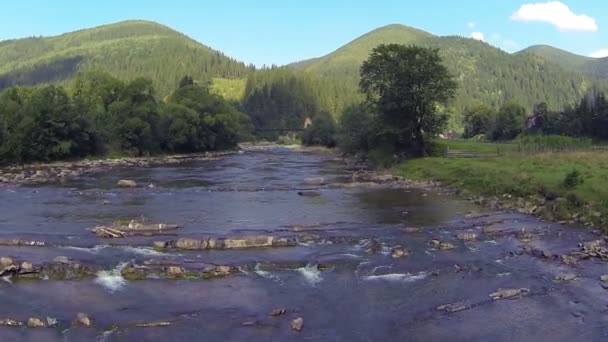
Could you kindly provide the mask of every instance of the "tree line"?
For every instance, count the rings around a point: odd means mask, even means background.
[[[250,122],[247,116],[221,97],[210,93],[206,85],[197,83],[190,77],[184,77],[170,95],[162,101],[157,99],[155,90],[150,79],[138,78],[125,82],[105,73],[92,72],[80,75],[67,87],[52,85],[33,87],[11,87],[0,93],[0,162],[20,162],[47,161],[113,154],[120,154],[140,156],[166,152],[175,153],[187,153],[231,148],[250,132]]]

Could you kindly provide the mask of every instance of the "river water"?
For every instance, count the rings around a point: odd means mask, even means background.
[[[0,327],[0,341],[245,341],[604,341],[608,339],[608,293],[600,286],[599,276],[608,269],[601,261],[588,260],[576,266],[522,252],[528,245],[554,255],[572,252],[580,242],[595,238],[587,230],[547,223],[523,214],[485,211],[467,202],[438,192],[377,186],[347,186],[351,175],[343,161],[331,154],[276,147],[250,150],[218,159],[177,165],[121,169],[51,185],[0,188],[0,236],[47,242],[46,247],[0,246],[0,255],[41,265],[60,255],[100,269],[96,276],[78,280],[0,280],[0,317],[25,321],[30,317],[54,317],[58,323],[53,328]],[[254,235],[258,234],[278,234],[315,235],[315,239],[289,247],[234,250],[191,251],[174,249],[152,250],[152,241],[182,237]],[[130,262],[141,264],[157,261],[183,265],[194,263],[237,266],[239,273],[214,279],[153,279],[129,281],[121,277],[120,266]],[[151,222],[175,223],[184,226],[173,235],[114,239],[97,238],[89,229],[115,221],[141,217]],[[493,300],[488,296],[499,288],[523,288],[530,290],[514,299]],[[80,311],[93,318],[93,327],[74,327],[71,323]],[[115,187],[119,179],[133,179],[142,187],[124,189]],[[399,244],[410,252],[408,257],[392,258],[390,249]],[[577,275],[573,281],[556,282],[553,277],[566,271]],[[434,239],[450,243],[455,248],[443,251],[428,242]],[[304,183],[307,177],[324,177],[325,185],[311,186]],[[438,310],[438,305],[460,303],[462,311]],[[464,231],[478,235],[474,241],[462,241],[456,236]],[[298,317],[304,318],[301,332],[291,329],[291,321]],[[521,228],[532,234],[531,241],[516,238]],[[298,191],[319,190],[320,196],[298,196]],[[165,326],[137,327],[140,323],[167,322]],[[276,309],[284,309],[286,313],[274,317],[269,314]]]

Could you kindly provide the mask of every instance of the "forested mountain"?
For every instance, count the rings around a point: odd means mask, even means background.
[[[553,108],[561,108],[564,104],[576,102],[586,91],[595,86],[605,89],[608,84],[604,81],[599,81],[575,71],[566,69],[542,57],[531,54],[510,54],[486,43],[468,38],[453,36],[441,37],[402,25],[389,25],[373,31],[356,39],[348,44],[325,56],[292,64],[293,68],[318,74],[329,80],[335,79],[342,80],[351,85],[352,94],[344,95],[348,97],[356,96],[359,68],[362,61],[366,59],[373,47],[385,43],[412,44],[439,49],[440,54],[451,73],[455,75],[459,85],[456,95],[448,110],[456,114],[473,103],[483,103],[497,108],[508,102],[515,102],[530,108],[534,103],[547,102]]]
[[[145,77],[151,79],[160,96],[169,94],[183,75],[190,75],[197,80],[209,81],[215,77],[231,79],[245,78],[253,69],[222,54],[188,37],[165,26],[152,22],[139,20],[122,22],[68,33],[52,37],[36,37],[4,41],[0,42],[0,89],[15,85],[30,85],[42,83],[59,82],[66,83],[80,72],[93,71],[104,71],[126,80],[138,77]]]
[[[526,54],[539,56],[547,60],[558,64],[566,69],[585,74],[600,79],[608,79],[608,57],[600,58],[593,58],[579,55],[547,45],[534,45],[536,46],[531,46],[517,53],[521,55]]]

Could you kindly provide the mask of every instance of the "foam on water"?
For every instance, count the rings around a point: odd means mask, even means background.
[[[318,270],[318,265],[310,265],[310,264],[305,267],[303,267],[296,269],[305,279],[309,283],[314,285],[317,284],[322,281],[321,273],[319,269]]]
[[[168,254],[166,253],[157,251],[150,247],[141,247],[125,246],[121,246],[120,248],[125,251],[130,253],[142,255],[147,256],[164,256]]]
[[[404,273],[392,273],[380,275],[374,275],[364,276],[363,279],[369,281],[379,281],[377,280],[390,281],[411,282],[419,280],[426,278],[428,274],[425,272],[419,272],[418,274]]]
[[[104,249],[111,247],[108,245],[96,245],[93,247],[86,247],[66,246],[61,248],[63,248],[77,251],[90,253],[93,254],[97,254]]]
[[[97,277],[94,282],[106,288],[109,292],[113,292],[117,291],[126,285],[126,280],[122,277],[121,272],[129,263],[127,262],[123,262],[118,265],[114,269],[110,270],[103,270],[97,272]]]

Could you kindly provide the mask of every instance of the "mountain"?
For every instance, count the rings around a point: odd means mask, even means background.
[[[92,70],[101,70],[126,79],[142,76],[152,79],[159,94],[166,95],[173,89],[181,77],[188,74],[196,79],[209,80],[213,78],[240,79],[245,78],[253,69],[176,31],[157,23],[138,20],[130,20],[50,37],[37,37],[0,41],[0,89],[13,85],[29,85],[51,82],[66,82],[73,78],[77,73]]]
[[[600,79],[608,79],[608,57],[600,58],[593,58],[579,55],[547,45],[534,45],[518,52],[517,54],[523,55],[525,54],[539,56],[547,60],[560,65],[561,66],[566,69],[582,73]]]
[[[572,68],[567,68],[545,57],[530,53],[510,54],[484,42],[457,36],[438,36],[403,25],[388,25],[365,34],[333,52],[324,56],[292,64],[292,68],[311,72],[330,79],[340,79],[349,84],[353,93],[347,96],[355,96],[359,75],[359,67],[376,45],[389,43],[412,44],[439,49],[444,62],[459,83],[458,91],[448,110],[455,113],[455,123],[459,113],[468,106],[479,102],[496,107],[509,102],[516,102],[529,108],[536,103],[543,101],[547,102],[551,108],[561,108],[564,104],[575,102],[589,89],[594,86],[608,90],[608,82],[597,80]]]

